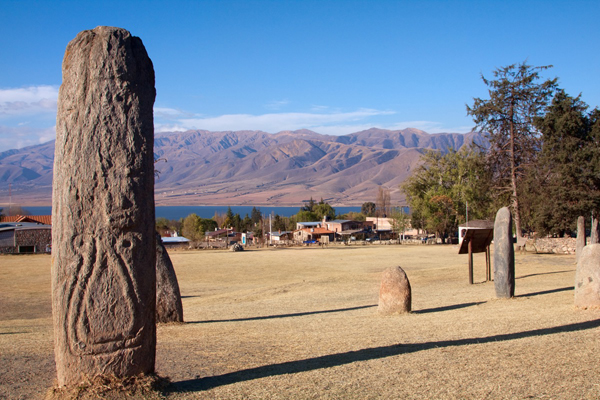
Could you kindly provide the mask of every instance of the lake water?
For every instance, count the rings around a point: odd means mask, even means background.
[[[171,220],[176,220],[187,217],[190,214],[194,213],[203,218],[212,218],[216,212],[222,214],[227,212],[227,206],[156,206],[156,218],[162,217]],[[257,207],[263,215],[267,215],[271,213],[288,217],[294,215],[300,210],[299,206],[295,207]],[[22,206],[33,215],[51,215],[51,206]],[[247,213],[250,216],[253,206],[231,206],[232,212],[240,215],[243,219]],[[334,207],[337,214],[344,214],[351,211],[356,212],[360,212],[361,207]]]

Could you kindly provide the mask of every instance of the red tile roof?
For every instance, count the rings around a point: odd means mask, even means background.
[[[317,227],[313,228],[304,228],[300,230],[311,233],[322,234],[330,234],[334,233],[334,232],[325,228]]]
[[[32,216],[32,215],[25,216],[21,215],[16,215],[14,216],[4,216],[0,217],[0,222],[24,222],[41,223],[47,225],[52,225],[51,219],[51,215]]]

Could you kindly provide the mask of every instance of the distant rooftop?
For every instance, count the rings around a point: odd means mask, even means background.
[[[176,236],[178,237],[161,237],[162,242],[165,243],[185,243],[190,242],[190,240],[186,238],[181,236]]]
[[[0,223],[15,222],[23,222],[40,223],[46,225],[52,225],[51,219],[51,215],[40,215],[36,216],[30,215],[24,216],[26,215],[16,215],[12,216],[0,216]]]

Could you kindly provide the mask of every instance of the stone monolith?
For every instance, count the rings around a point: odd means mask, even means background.
[[[388,268],[383,272],[382,277],[379,295],[378,312],[385,315],[394,314],[406,313],[411,311],[411,287],[407,275],[400,266]]]
[[[156,241],[156,318],[157,322],[165,323],[170,322],[183,322],[183,310],[179,286],[173,265],[169,256],[161,240],[160,235],[156,234]]]
[[[581,308],[600,308],[600,244],[592,244],[584,247],[581,252],[577,265],[575,278],[574,297],[575,306]]]
[[[80,33],[67,46],[62,65],[63,80],[58,97],[53,191],[52,304],[54,325],[55,357],[59,386],[73,385],[85,377],[100,375],[123,377],[154,372],[156,341],[155,314],[156,275],[155,264],[153,136],[154,69],[141,40],[122,28],[98,27]]]
[[[515,267],[514,248],[512,234],[512,217],[508,206],[500,209],[497,213],[494,226],[494,281],[496,296],[499,298],[510,298],[514,297],[515,283]]]
[[[590,244],[596,244],[600,243],[600,236],[598,219],[597,218],[593,218],[591,226],[590,241],[589,245]]]
[[[577,222],[577,226],[576,249],[576,262],[578,262],[580,257],[581,252],[586,244],[585,219],[584,216],[579,216]]]

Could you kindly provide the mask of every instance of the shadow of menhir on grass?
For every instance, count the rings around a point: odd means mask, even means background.
[[[478,338],[471,338],[433,342],[398,344],[365,349],[288,362],[257,367],[216,376],[173,382],[170,390],[175,392],[180,391],[200,391],[230,384],[273,376],[298,373],[344,365],[356,362],[378,359],[437,348],[454,347],[475,344],[484,344],[494,342],[505,341],[559,333],[580,331],[600,327],[600,319],[595,320],[515,333],[496,335]]]
[[[419,310],[416,310],[410,311],[414,314],[423,314],[430,313],[447,311],[475,306],[486,303],[484,302],[486,301],[483,301],[479,302],[474,302],[458,304],[446,306],[431,308]]]
[[[569,272],[573,273],[576,271],[574,270],[564,270],[562,271],[558,271],[541,273],[537,273],[520,276],[515,278],[516,279],[521,279],[535,276],[552,274],[565,273]]]
[[[567,287],[566,287],[536,292],[529,293],[516,296],[514,297],[531,297],[540,295],[556,293],[566,291],[570,291],[574,290],[574,286],[569,286]]]
[[[185,322],[188,324],[203,324],[207,323],[230,322],[237,322],[272,319],[285,318],[319,314],[341,312],[350,311],[374,307],[378,305],[364,305],[366,306],[361,306],[346,308],[329,310],[315,311],[303,312],[286,314],[263,316],[231,319],[215,320],[195,321]]]

